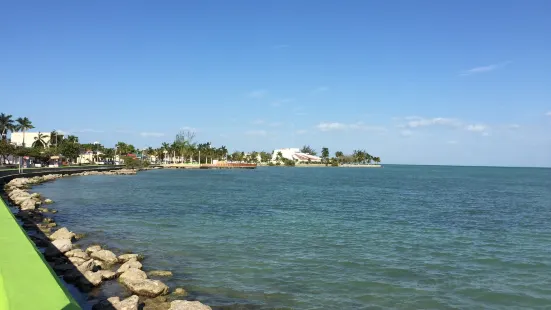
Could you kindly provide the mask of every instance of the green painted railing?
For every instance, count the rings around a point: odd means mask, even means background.
[[[53,309],[73,310],[81,309],[46,262],[41,254],[16,220],[4,201],[0,197],[0,310]]]
[[[80,305],[75,301],[45,260],[43,256],[19,224],[3,199],[0,196],[0,310],[81,310]],[[10,170],[0,170],[0,186],[16,177],[29,177],[53,173],[65,173],[69,174],[87,171],[96,171],[120,169],[124,166],[101,166],[80,166],[53,168],[47,168],[25,169],[24,173],[20,174],[16,171]]]

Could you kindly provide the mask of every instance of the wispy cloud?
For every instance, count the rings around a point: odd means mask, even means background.
[[[372,126],[365,124],[362,122],[358,122],[349,124],[337,122],[322,122],[317,125],[316,128],[321,131],[330,131],[347,130],[351,130],[374,131],[386,131],[385,127],[376,126]]]
[[[322,86],[318,87],[312,91],[312,94],[317,94],[321,93],[326,92],[330,89],[329,88],[325,86]]]
[[[319,130],[324,131],[341,130],[346,129],[347,126],[345,124],[336,122],[331,122],[333,123],[321,123],[316,126]]]
[[[259,89],[261,90],[256,90],[252,91],[247,94],[247,97],[255,99],[259,99],[263,98],[267,95],[267,91],[265,90]]]
[[[289,103],[295,101],[295,99],[293,98],[287,98],[285,99],[281,99],[273,101],[271,104],[274,107],[279,107],[287,103]]]
[[[481,124],[473,124],[465,126],[465,128],[467,131],[478,132],[484,132],[489,128],[485,125]]]
[[[506,127],[509,129],[514,129],[512,130],[520,129],[521,126],[517,124],[511,124]]]
[[[550,116],[551,118],[551,111],[547,111],[549,112],[545,113],[546,116]]]
[[[86,128],[88,129],[71,130],[70,131],[70,132],[79,133],[102,133],[105,131],[101,130],[90,129]]]
[[[302,129],[300,130],[295,131],[295,134],[300,135],[302,135],[308,133],[308,130]]]
[[[461,122],[455,119],[451,118],[435,117],[437,118],[423,118],[414,116],[406,117],[407,123],[402,127],[413,128],[432,126],[439,125],[437,126],[459,127],[461,126]]]
[[[475,67],[461,72],[460,73],[461,76],[467,76],[477,74],[490,72],[504,67],[511,63],[508,61],[506,62],[484,66]]]
[[[273,127],[279,127],[283,125],[283,123],[279,122],[272,122],[268,124],[268,126]]]
[[[197,128],[189,126],[184,126],[179,129],[183,131],[197,132],[200,131]]]
[[[434,126],[445,127],[453,129],[462,129],[468,131],[482,133],[489,132],[487,131],[491,128],[487,125],[483,124],[472,124],[466,123],[458,119],[454,118],[437,117],[435,118],[426,118],[415,116],[410,116],[403,118],[406,122],[398,127],[402,128],[413,129],[418,129],[424,127],[429,127]]]
[[[145,137],[161,137],[165,135],[164,133],[154,132],[142,132],[141,131],[140,136]]]
[[[253,125],[261,125],[265,123],[265,121],[261,119],[257,119],[251,122]]]
[[[413,132],[410,130],[406,130],[408,129],[400,131],[400,135],[405,136],[403,137],[408,137],[413,135]]]
[[[266,136],[267,134],[268,133],[264,130],[250,130],[245,132],[245,134],[249,136]]]

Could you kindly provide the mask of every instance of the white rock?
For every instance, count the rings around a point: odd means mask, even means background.
[[[139,262],[133,259],[132,259],[120,266],[118,270],[117,269],[117,274],[121,274],[130,269],[131,268],[140,269],[142,268],[142,264]]]
[[[65,256],[70,257],[77,257],[85,260],[89,260],[90,258],[88,254],[86,253],[81,249],[75,249],[65,253]]]
[[[198,301],[197,301],[196,301],[174,300],[176,301],[172,301],[169,310],[212,310],[212,308],[206,305],[205,305]]]
[[[75,237],[75,234],[74,233],[69,231],[66,227],[62,227],[56,231],[51,235],[50,234],[50,239],[53,240],[66,239],[70,240]]]
[[[138,308],[139,298],[137,295],[133,295],[129,297],[120,302],[120,303],[118,306],[117,310],[137,310]]]
[[[102,276],[100,272],[87,271],[83,274],[85,278],[85,279],[94,286],[98,286],[102,281]]]
[[[147,279],[147,275],[142,271],[135,268],[131,268],[125,272],[119,277],[119,281],[131,291],[136,294],[148,297],[154,297],[168,293],[168,288],[165,284],[160,281],[156,280],[151,280]]]
[[[34,210],[36,207],[36,201],[31,198],[25,200],[20,204],[21,210]]]
[[[131,268],[127,270],[122,274],[120,276],[120,280],[140,280],[147,279],[147,277],[146,273],[139,269],[133,268]]]
[[[61,253],[64,253],[71,250],[73,247],[73,245],[70,240],[66,239],[60,239],[52,241],[52,245],[56,247]]]
[[[132,259],[138,260],[138,254],[123,254],[118,256],[118,260],[123,263],[124,263]]]
[[[106,263],[110,264],[114,264],[118,262],[118,259],[116,255],[112,252],[108,250],[101,250],[90,253],[90,256],[95,259],[100,260]]]
[[[101,250],[101,246],[97,245],[91,245],[93,246],[89,246],[86,250],[86,253],[90,254],[97,251]]]
[[[81,258],[75,257],[69,257],[69,259],[74,265],[78,266],[84,263],[85,261],[86,263],[86,260]]]
[[[80,273],[84,273],[87,271],[92,271],[95,266],[94,261],[91,259],[83,263],[77,267],[78,271],[82,272]]]
[[[101,275],[102,279],[107,280],[108,280],[116,278],[117,274],[113,271],[109,270],[100,270],[98,271]]]
[[[107,299],[107,300],[109,304],[104,307],[108,309],[123,310],[137,310],[138,308],[139,298],[137,295],[133,295],[121,301],[119,297],[111,297]]]

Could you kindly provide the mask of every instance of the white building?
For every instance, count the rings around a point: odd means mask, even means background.
[[[299,148],[284,148],[282,149],[277,149],[273,151],[272,157],[272,161],[276,161],[277,159],[278,153],[281,152],[282,157],[286,159],[301,162],[321,162],[321,158],[317,156],[309,154],[303,153],[301,153]]]
[[[17,146],[23,146],[23,140],[24,138],[25,146],[28,147],[39,146],[46,147],[50,146],[50,132],[11,132],[11,143]],[[61,133],[57,135],[62,136]],[[55,145],[55,138],[53,142]]]

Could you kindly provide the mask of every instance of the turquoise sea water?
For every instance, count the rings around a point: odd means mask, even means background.
[[[89,236],[84,240],[97,241],[119,250],[133,250],[146,255],[145,268],[173,270],[174,277],[165,281],[172,287],[181,286],[191,291],[193,297],[212,306],[233,306],[227,309],[379,309],[386,308],[463,309],[550,308],[551,301],[551,169],[417,166],[388,166],[382,169],[340,168],[260,168],[256,170],[166,170],[141,172],[136,176],[92,176],[68,178],[39,186],[35,190],[56,201],[58,224]]]

